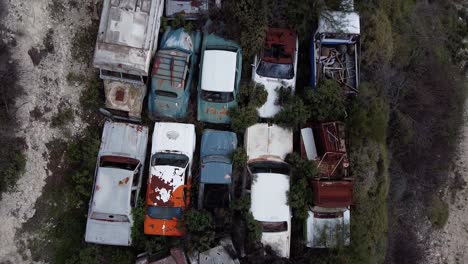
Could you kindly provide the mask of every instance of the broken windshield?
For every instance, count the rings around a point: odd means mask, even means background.
[[[182,215],[182,208],[178,207],[162,207],[148,206],[147,211],[147,215],[152,218],[156,219],[160,219],[171,220],[174,218],[177,219],[181,219]]]
[[[233,92],[222,92],[206,91],[202,90],[201,96],[203,100],[210,102],[222,103],[226,103],[230,102],[234,100],[234,96]]]
[[[264,61],[260,61],[256,73],[261,76],[265,77],[283,79],[292,79],[294,76],[294,72],[293,65],[291,64],[284,64],[272,63]]]
[[[170,153],[157,153],[152,157],[151,162],[151,166],[172,166],[181,168],[185,168],[187,166],[189,159],[186,155],[182,154]]]

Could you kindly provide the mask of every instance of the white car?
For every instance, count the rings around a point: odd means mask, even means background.
[[[136,206],[141,185],[148,138],[148,128],[144,126],[132,124],[111,122],[107,121],[104,126],[100,148],[97,160],[97,165],[92,196],[89,206],[85,237],[86,242],[101,244],[112,245],[127,246],[131,245],[131,227],[133,223],[131,209]]]
[[[260,54],[255,56],[255,60],[253,65],[252,78],[254,82],[264,85],[268,95],[266,103],[256,110],[261,118],[272,118],[281,110],[281,106],[277,103],[278,95],[276,90],[282,87],[286,88],[290,87],[293,94],[295,90],[297,72],[298,40],[296,33],[288,29],[270,28],[267,33],[265,43]]]
[[[291,228],[291,210],[287,202],[287,193],[290,187],[289,165],[284,160],[287,154],[293,151],[293,132],[275,125],[263,124],[257,124],[248,128],[245,135],[245,146],[248,158],[248,174],[245,178],[244,187],[251,197],[251,211],[255,220],[261,223],[263,229],[261,241],[265,246],[267,245],[277,252],[279,256],[289,258],[290,252]]]
[[[189,202],[190,194],[189,194],[192,176],[191,171],[196,142],[195,126],[192,124],[157,122],[154,129],[152,142],[150,172],[147,189],[146,202],[147,207],[144,225],[144,233],[149,235],[180,236],[184,235],[183,229],[181,231],[179,221]]]

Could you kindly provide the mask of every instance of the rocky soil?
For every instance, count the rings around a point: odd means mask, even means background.
[[[0,18],[1,22],[8,32],[9,42],[17,44],[9,47],[12,54],[12,63],[16,63],[19,69],[18,84],[24,88],[25,93],[16,101],[19,127],[11,129],[17,131],[18,136],[24,137],[27,144],[25,155],[27,160],[26,171],[17,183],[15,190],[3,194],[0,203],[0,263],[31,263],[31,253],[27,247],[22,246],[27,238],[25,233],[20,232],[23,223],[35,215],[35,201],[41,196],[46,179],[50,174],[48,167],[50,151],[47,147],[47,143],[53,140],[78,133],[86,124],[81,121],[78,114],[80,110],[79,99],[84,84],[79,83],[70,83],[67,79],[69,72],[76,72],[82,74],[91,74],[88,66],[72,61],[70,53],[73,38],[77,27],[88,24],[91,11],[87,8],[92,0],[77,1],[71,0],[1,0],[6,14]],[[50,124],[52,117],[66,108],[72,108],[75,114],[74,120],[64,128],[52,128]]]

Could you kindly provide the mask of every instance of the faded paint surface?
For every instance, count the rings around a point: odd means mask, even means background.
[[[119,72],[144,76],[148,76],[148,72],[151,58],[153,56],[157,41],[160,24],[160,18],[162,15],[164,7],[164,0],[122,0],[118,1],[110,0],[104,0],[94,58],[94,65],[96,68]]]
[[[201,77],[201,89],[206,91],[223,92],[233,92],[235,87],[235,83],[237,56],[236,52],[221,50],[207,50],[202,53],[203,59],[203,63],[201,67]]]
[[[178,15],[182,15],[186,19],[197,19],[199,14],[207,13],[209,8],[209,0],[166,0],[166,16],[170,18],[174,18]]]
[[[293,151],[293,134],[291,130],[283,128],[274,124],[272,125],[263,123],[261,124],[256,124],[248,128],[247,129],[245,135],[245,146],[249,162],[258,159],[277,161],[284,161],[286,155]]]
[[[183,189],[185,186],[184,180],[185,172],[185,168],[180,168],[169,166],[155,166],[151,168],[151,177],[149,178],[148,197],[151,202],[154,206],[177,207],[185,206],[183,194]]]

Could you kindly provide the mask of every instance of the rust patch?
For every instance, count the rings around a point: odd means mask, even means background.
[[[100,190],[100,189],[99,185],[96,185],[95,190],[96,192]]]
[[[175,203],[169,199],[165,202],[162,200],[161,195],[161,191],[167,192],[171,197],[173,191],[173,187],[168,183],[167,183],[160,178],[154,175],[151,176],[150,184],[150,188],[148,191],[149,200],[155,205],[172,207]]]
[[[120,90],[116,91],[115,96],[115,100],[118,101],[122,102],[124,101],[125,93],[122,89],[118,89]]]
[[[118,184],[120,186],[127,184],[129,181],[129,177],[125,177],[125,178],[119,181]]]

